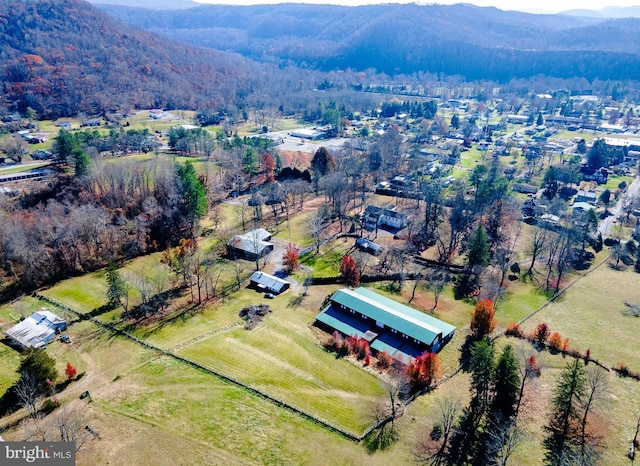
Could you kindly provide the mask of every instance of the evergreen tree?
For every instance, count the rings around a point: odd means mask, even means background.
[[[250,175],[254,175],[258,173],[259,169],[259,163],[258,156],[256,150],[252,147],[247,147],[242,161],[243,167],[244,172]]]
[[[470,363],[471,377],[471,411],[476,413],[481,416],[487,411],[490,405],[495,366],[493,345],[488,339],[484,339],[475,343],[471,350],[471,359]]]
[[[320,176],[324,176],[331,172],[335,171],[336,166],[335,162],[333,158],[329,152],[325,147],[320,147],[315,153],[311,161],[311,165],[313,172]]]
[[[88,174],[90,170],[91,160],[87,153],[83,149],[75,148],[72,153],[74,164],[75,172],[75,176],[79,178]]]
[[[117,268],[113,262],[110,262],[106,270],[107,292],[107,297],[110,304],[114,305],[120,303],[125,309],[125,313],[127,310],[127,306],[123,303],[128,291],[126,281],[121,277]]]
[[[455,114],[451,117],[451,121],[450,124],[452,128],[457,129],[459,128],[460,124],[459,118],[457,114]]]
[[[518,364],[511,345],[507,345],[503,350],[496,366],[494,381],[494,395],[491,407],[492,417],[497,420],[508,420],[514,415],[519,393],[520,381],[518,370]]]
[[[486,414],[490,405],[494,367],[494,349],[491,343],[486,339],[474,344],[471,350],[470,368],[471,372],[471,399],[469,407],[464,412],[456,429],[456,433],[452,439],[449,457],[449,464],[484,464],[485,452],[482,439],[484,430],[487,424],[487,418]]]
[[[23,352],[21,362],[18,371],[23,378],[29,375],[33,377],[39,387],[43,387],[46,381],[54,382],[58,376],[55,360],[47,354],[46,350],[29,347]]]
[[[544,120],[541,112],[539,112],[537,118],[536,125],[539,126],[544,124]]]
[[[576,149],[579,154],[583,154],[587,152],[587,147],[585,139],[581,139],[577,144],[577,145]]]
[[[72,157],[73,152],[76,147],[76,144],[73,135],[69,132],[63,129],[61,129],[53,145],[53,152],[55,156],[56,161],[60,163],[67,163]]]
[[[469,271],[473,271],[474,268],[479,267],[486,267],[489,262],[489,250],[488,237],[482,224],[479,224],[471,238],[467,250],[467,266]]]
[[[546,170],[542,184],[545,190],[543,195],[549,200],[553,199],[556,195],[558,190],[558,183],[556,171],[555,167],[551,166]]]
[[[562,372],[554,392],[552,403],[552,411],[548,425],[543,428],[549,434],[542,443],[546,451],[545,457],[546,463],[554,466],[566,464],[566,461],[577,453],[576,448],[580,446],[580,419],[579,406],[586,389],[586,382],[584,369],[581,361],[577,359],[568,364]]]
[[[207,210],[207,201],[206,190],[203,184],[198,178],[194,167],[191,162],[187,162],[183,165],[178,165],[177,170],[178,176],[180,180],[182,189],[183,201],[187,216],[193,221],[196,218],[204,216]]]

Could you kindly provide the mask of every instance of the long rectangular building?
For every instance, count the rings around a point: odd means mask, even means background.
[[[57,333],[66,330],[67,324],[65,320],[54,314],[46,309],[41,309],[34,313],[6,331],[8,337],[16,344],[24,348],[30,347],[41,348],[54,340]]]
[[[361,288],[353,290],[344,288],[337,291],[330,299],[330,303],[316,318],[317,323],[331,331],[336,330],[347,336],[354,335],[368,340],[371,348],[377,351],[385,351],[397,359],[406,362],[426,351],[437,352],[453,337],[455,330],[454,326],[367,289]]]

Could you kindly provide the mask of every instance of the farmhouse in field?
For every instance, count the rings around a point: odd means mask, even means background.
[[[290,283],[272,275],[259,271],[255,271],[250,278],[250,285],[260,291],[265,292],[269,292],[275,294],[279,294],[285,291],[290,287]]]
[[[380,207],[373,205],[369,205],[365,210],[363,218],[363,221],[365,229],[372,231],[378,227],[383,228],[388,228],[394,230],[400,230],[408,225],[408,220],[407,215],[404,213],[396,210],[394,206],[384,207]]]
[[[40,309],[11,328],[6,333],[11,341],[24,348],[30,347],[41,348],[54,340],[57,333],[66,330],[67,324],[65,320],[45,309]]]
[[[332,332],[336,330],[347,336],[354,335],[367,340],[371,348],[379,352],[385,351],[398,360],[406,362],[426,351],[437,352],[454,336],[455,327],[365,288],[352,289],[339,289],[330,299],[330,303],[316,318],[316,325]]]
[[[268,241],[271,239],[271,233],[264,229],[258,228],[245,233],[241,235],[236,235],[231,238],[227,244],[227,250],[230,257],[235,258],[243,258],[249,260],[254,260],[262,257],[270,253],[274,249],[274,245]]]

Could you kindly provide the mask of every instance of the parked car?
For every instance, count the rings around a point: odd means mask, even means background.
[[[274,299],[275,297],[275,295],[271,293],[265,293],[264,296],[265,298],[270,299]]]

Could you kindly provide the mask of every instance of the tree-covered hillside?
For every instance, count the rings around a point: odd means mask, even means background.
[[[95,114],[110,110],[126,110],[137,107],[148,108],[197,108],[200,104],[211,108],[222,107],[235,100],[239,92],[246,92],[247,66],[243,60],[216,51],[177,44],[123,24],[81,0],[0,1],[0,75],[2,79],[5,104],[10,104],[22,111],[31,106],[42,116],[52,117],[73,114],[79,111]]]
[[[120,19],[173,39],[239,53],[252,58],[284,64],[294,63],[306,67],[328,70],[349,68],[359,70],[373,69],[393,75],[420,72],[459,74],[469,79],[505,80],[543,75],[564,78],[583,77],[589,79],[635,79],[640,69],[637,53],[640,19],[604,19],[559,15],[537,15],[466,5],[376,5],[357,7],[293,4],[247,6],[209,5],[178,11],[151,12],[147,10],[113,6],[103,8]]]

